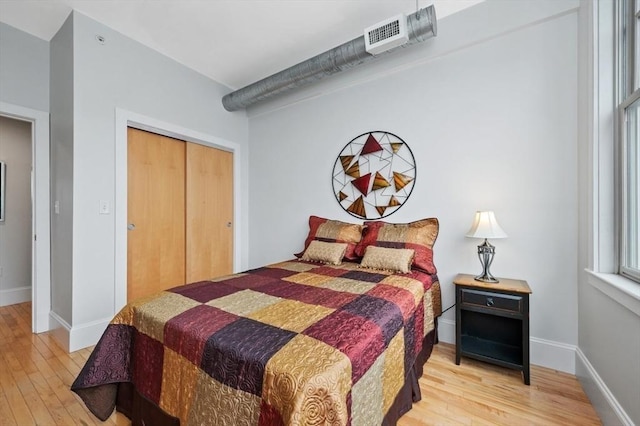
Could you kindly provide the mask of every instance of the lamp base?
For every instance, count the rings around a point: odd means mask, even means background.
[[[478,246],[478,256],[480,261],[483,268],[483,273],[473,278],[477,281],[489,283],[497,283],[500,281],[494,277],[489,271],[490,266],[493,260],[495,252],[495,247],[488,242],[485,237],[484,243]]]
[[[487,272],[482,274],[475,277],[474,276],[474,280],[482,282],[491,283],[499,283],[499,280],[492,276],[490,273]]]

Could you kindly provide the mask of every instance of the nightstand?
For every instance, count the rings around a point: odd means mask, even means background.
[[[529,332],[529,296],[531,290],[526,281],[500,278],[498,283],[487,283],[474,280],[473,275],[459,274],[452,280],[456,287],[456,364],[459,366],[461,355],[505,367],[522,371],[525,385],[530,385]]]

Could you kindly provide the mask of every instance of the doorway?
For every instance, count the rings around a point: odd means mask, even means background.
[[[50,263],[50,230],[49,183],[50,179],[49,170],[50,157],[49,152],[49,113],[42,111],[36,110],[0,101],[0,116],[9,118],[29,123],[31,127],[31,151],[32,161],[31,192],[32,196],[31,247],[32,268],[31,273],[32,329],[34,333],[44,332],[50,330],[50,322],[49,317],[51,308]]]
[[[0,306],[6,306],[31,301],[32,297],[32,245],[31,241],[32,225],[31,177],[32,165],[32,124],[28,122],[0,116],[0,161],[2,165],[3,174],[0,184],[0,194],[1,200],[0,215]]]

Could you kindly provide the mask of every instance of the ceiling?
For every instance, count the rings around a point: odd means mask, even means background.
[[[484,0],[264,0],[0,0],[0,21],[48,41],[54,36],[72,9],[76,10],[177,61],[233,89],[242,87],[360,36],[365,28],[394,15],[415,12],[417,3],[420,9],[434,3],[438,20]]]

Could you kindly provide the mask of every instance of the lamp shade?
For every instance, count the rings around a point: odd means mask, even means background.
[[[493,211],[476,211],[473,223],[469,231],[467,232],[466,237],[477,238],[506,238],[507,234],[503,230],[498,224]]]

